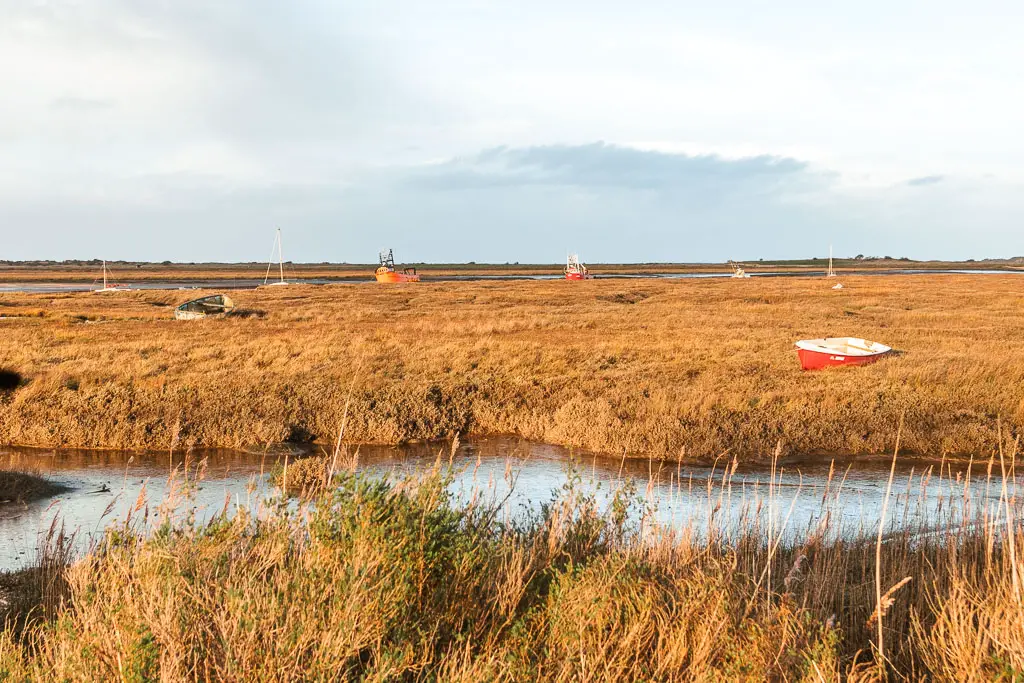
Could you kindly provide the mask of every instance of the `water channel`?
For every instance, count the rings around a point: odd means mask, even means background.
[[[687,527],[699,533],[713,527],[729,535],[752,525],[769,526],[794,541],[806,536],[827,516],[831,532],[848,537],[876,533],[889,478],[889,456],[845,458],[814,457],[788,458],[775,463],[740,464],[724,461],[712,464],[680,464],[651,460],[610,458],[507,437],[480,437],[461,443],[450,461],[454,476],[449,490],[460,504],[473,500],[499,503],[505,519],[522,518],[538,511],[570,483],[605,507],[616,491],[627,485],[633,489],[636,514],[669,529]],[[177,499],[175,518],[192,509],[198,522],[237,506],[258,507],[282,495],[267,479],[276,467],[305,453],[278,448],[266,453],[217,451],[184,454],[75,450],[0,448],[0,465],[36,472],[67,489],[51,498],[26,504],[0,503],[0,570],[16,569],[30,563],[55,518],[74,534],[80,551],[99,538],[107,526],[123,520],[136,505],[152,526],[166,513],[165,500]],[[990,463],[944,462],[899,458],[886,519],[886,532],[936,530],[961,521],[966,500],[975,511],[1001,509],[1002,481],[997,461],[991,478],[986,476]],[[398,447],[360,446],[355,466],[367,476],[399,480],[424,474],[439,460],[449,463],[449,447],[444,444],[411,444]],[[1007,477],[1007,496],[1015,501],[1020,476]],[[181,471],[189,471],[187,496],[183,493]]]
[[[128,285],[132,290],[253,289],[263,284],[263,279],[227,278],[223,279],[175,281],[171,280],[133,281]],[[54,280],[33,282],[0,282],[0,293],[63,293],[91,291],[97,287],[96,283]],[[448,275],[422,275],[422,281],[427,282],[497,281],[534,280],[563,280],[562,274],[452,274]],[[1024,274],[1024,270],[949,270],[903,269],[879,270],[844,270],[840,276],[956,274],[992,275],[999,274]],[[724,272],[674,273],[653,273],[596,274],[595,279],[687,279],[730,278],[733,274]],[[295,284],[314,285],[348,284],[372,281],[372,274],[364,276],[353,276],[334,279],[302,279],[292,280]],[[757,272],[748,273],[753,277],[824,277],[825,270],[803,270],[799,271]]]

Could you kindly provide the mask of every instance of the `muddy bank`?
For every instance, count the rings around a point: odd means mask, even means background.
[[[24,504],[51,497],[67,490],[67,486],[52,482],[41,476],[32,473],[0,469],[0,506],[12,504]]]
[[[611,398],[582,396],[570,385],[433,383],[347,392],[343,386],[312,378],[299,386],[279,384],[225,391],[223,387],[197,386],[156,392],[132,383],[37,394],[32,401],[0,408],[0,441],[20,445],[157,450],[169,448],[259,448],[280,442],[333,444],[347,407],[346,441],[362,443],[391,444],[465,436],[512,434],[526,439],[615,455],[690,460],[709,459],[726,452],[745,458],[768,458],[781,443],[783,455],[806,453],[872,454],[891,450],[902,416],[904,452],[928,456],[989,453],[998,443],[998,417],[965,409],[961,401],[933,399],[900,386],[874,396],[869,403],[831,400],[826,396],[809,396],[800,401],[777,398],[738,409],[722,405],[695,406],[671,405],[665,391],[648,398],[634,393]],[[1014,421],[1003,420],[1004,437],[1014,434]]]

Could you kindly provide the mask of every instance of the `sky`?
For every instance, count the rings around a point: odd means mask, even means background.
[[[393,247],[397,261],[558,262],[571,250],[589,262],[710,261],[792,258],[856,254],[934,259],[1024,256],[1024,5],[1018,1],[904,0],[737,2],[566,0],[5,0],[0,3],[0,259],[266,260],[280,225],[286,260],[371,263],[381,248]]]

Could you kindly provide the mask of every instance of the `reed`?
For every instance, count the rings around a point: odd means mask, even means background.
[[[70,587],[67,580],[67,571],[73,558],[73,535],[68,536],[60,519],[55,516],[49,527],[40,540],[35,563],[27,569],[13,572],[0,572],[0,623],[8,637],[19,639],[38,626],[52,621],[65,607],[70,597]],[[0,679],[4,680],[5,666],[0,662]]]
[[[526,438],[609,453],[667,458],[770,457],[780,439],[785,453],[879,453],[891,447],[900,415],[905,414],[904,451],[939,456],[986,452],[997,441],[998,417],[1012,434],[1024,423],[1024,299],[1018,274],[843,277],[846,290],[832,291],[824,278],[755,278],[748,280],[422,283],[418,286],[339,285],[233,292],[232,297],[249,316],[182,324],[171,319],[173,305],[206,292],[140,291],[112,294],[0,294],[0,312],[12,317],[1,321],[0,359],[24,379],[17,388],[0,396],[0,443],[123,448],[247,447],[290,439],[332,442],[346,409],[350,441],[388,443],[465,434],[512,433]],[[869,367],[801,373],[792,344],[798,338],[848,334],[884,341],[903,353]]]
[[[15,680],[596,680],[1018,680],[1024,673],[1024,607],[1015,588],[1015,545],[1024,539],[1012,470],[1017,448],[1011,443],[1002,454],[1007,471],[988,467],[987,495],[976,500],[963,479],[928,473],[887,495],[890,510],[904,510],[930,486],[949,494],[940,514],[913,522],[890,514],[880,541],[875,527],[852,533],[835,519],[844,502],[844,477],[836,476],[826,483],[819,522],[806,530],[791,526],[793,504],[778,467],[771,470],[770,486],[738,489],[733,462],[694,486],[709,493],[706,511],[666,524],[648,494],[625,483],[603,504],[574,469],[563,489],[535,514],[516,517],[491,495],[453,499],[448,455],[440,454],[433,470],[415,479],[388,481],[320,463],[334,478],[313,500],[295,505],[276,498],[254,507],[233,508],[202,526],[164,513],[155,524],[140,504],[135,517],[113,523],[101,544],[65,571],[70,598],[50,619],[34,621],[23,633],[0,633],[0,672]],[[736,495],[741,515],[725,515]],[[884,630],[885,651],[875,642],[878,626]]]

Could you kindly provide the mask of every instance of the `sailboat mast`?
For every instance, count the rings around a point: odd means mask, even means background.
[[[283,244],[281,234],[281,229],[277,227],[277,238],[279,254],[279,261],[280,281],[284,284],[283,267]]]
[[[274,249],[277,247],[278,237],[276,234],[271,254],[268,260],[268,266],[263,284],[266,285],[269,280],[269,275],[271,271],[272,266],[273,254]]]

